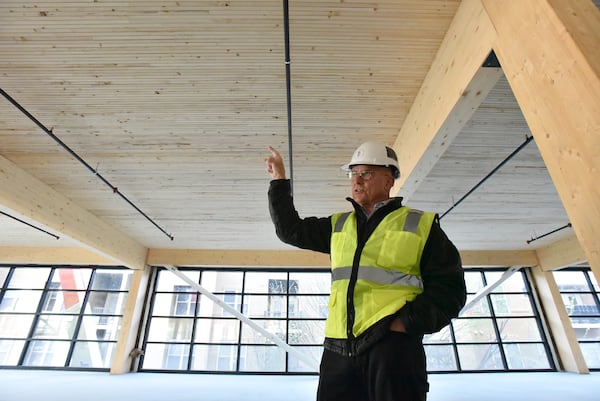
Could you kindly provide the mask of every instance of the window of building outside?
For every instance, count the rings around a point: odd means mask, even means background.
[[[313,368],[307,366],[205,296],[196,292],[179,278],[167,270],[158,270],[156,283],[150,302],[150,318],[144,337],[144,354],[141,359],[140,370],[147,371],[255,372],[298,373],[312,372]],[[309,357],[318,365],[321,355],[330,281],[329,269],[304,271],[195,269],[182,271],[189,278],[217,296],[231,307],[247,316],[267,331],[277,336]],[[183,308],[184,300],[194,300]]]
[[[593,273],[589,267],[581,267],[577,268],[571,268],[552,272],[558,287],[573,328],[575,332],[585,360],[590,370],[600,370],[600,288],[596,279]]]
[[[115,268],[24,266],[0,266],[0,367],[22,367],[109,370],[131,276],[131,270]],[[313,369],[286,352],[168,271],[157,269],[155,284],[148,303],[149,317],[142,334],[144,354],[140,359],[140,370],[160,371],[292,373],[315,373]],[[541,325],[540,316],[529,287],[527,276],[523,268],[439,332],[425,337],[429,372],[555,370]],[[187,276],[221,298],[227,305],[241,312],[309,357],[317,366],[321,355],[330,281],[329,269],[307,270],[210,269],[185,270]],[[568,284],[559,284],[590,368],[598,368],[598,284],[588,271],[567,272]],[[470,299],[485,286],[498,280],[505,269],[468,269],[465,273]]]
[[[19,367],[42,367],[109,370],[111,364],[131,277],[131,270],[117,268],[22,266],[0,266],[0,366]]]
[[[433,372],[518,371],[542,371],[555,369],[542,327],[540,314],[532,296],[524,268],[512,274],[509,278],[470,308],[462,311],[458,318],[454,319],[452,323],[437,333],[425,336],[424,341],[426,350],[428,371]],[[469,269],[464,272],[468,293],[467,304],[481,288],[499,281],[505,269]]]

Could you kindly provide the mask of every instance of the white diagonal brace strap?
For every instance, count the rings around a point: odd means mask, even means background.
[[[269,332],[259,325],[229,305],[180,271],[175,266],[169,265],[164,265],[165,268],[192,286],[197,291],[201,293],[228,312],[257,331],[283,349],[293,355],[308,366],[318,372],[318,367],[315,363],[315,361],[291,346],[272,333]]]

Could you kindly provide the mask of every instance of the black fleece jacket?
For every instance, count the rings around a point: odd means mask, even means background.
[[[419,336],[429,333],[437,332],[448,324],[452,318],[456,317],[466,301],[466,290],[463,271],[458,251],[442,230],[437,215],[424,248],[421,260],[421,275],[424,286],[424,291],[394,314],[382,319],[358,337],[345,340],[327,338],[324,345],[328,349],[347,355],[355,355],[363,352],[387,334],[392,320],[398,316],[403,322],[408,334]],[[278,237],[284,242],[297,247],[330,254],[330,243],[332,231],[331,217],[311,217],[301,218],[294,207],[289,180],[272,180],[268,194],[270,212]],[[360,208],[352,199],[348,198],[356,209],[358,236],[359,241],[364,242],[387,214],[403,206],[401,198],[394,198],[384,206],[377,210],[368,220]]]

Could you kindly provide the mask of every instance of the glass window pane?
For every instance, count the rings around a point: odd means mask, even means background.
[[[18,363],[25,344],[25,340],[0,340],[0,365],[5,366],[17,366]]]
[[[127,296],[127,292],[91,292],[89,296],[85,311],[86,314],[97,314],[120,315],[124,314],[125,305]]]
[[[77,368],[110,368],[116,343],[112,342],[76,342],[69,366]]]
[[[324,340],[324,336],[325,322],[321,320],[294,320],[289,322],[288,343],[291,344],[314,344],[321,345]]]
[[[576,291],[574,292],[586,291],[590,291],[589,285],[583,272],[581,271],[553,271],[553,275],[559,289],[559,291],[563,292]]]
[[[243,276],[243,272],[235,271],[202,271],[202,286],[207,290],[213,293],[220,293],[227,292],[240,293],[242,292]]]
[[[14,270],[9,283],[8,284],[8,288],[33,289],[43,289],[48,279],[50,268],[44,268],[36,267],[34,268],[19,268]]]
[[[475,293],[467,296],[467,300],[468,308],[463,308],[460,315],[464,317],[478,317],[491,316],[488,299],[484,297],[474,304],[469,304],[474,297]]]
[[[50,288],[64,290],[87,290],[89,282],[92,273],[92,269],[86,268],[59,268],[54,271],[51,282]]]
[[[464,274],[466,284],[467,292],[473,294],[477,292],[484,287],[483,279],[481,272],[477,271],[465,271]]]
[[[508,315],[515,316],[533,316],[533,310],[528,294],[490,294],[490,298],[494,309],[495,316],[504,316]]]
[[[97,270],[96,269],[92,286],[92,290],[107,290],[124,291],[128,290],[132,273],[131,270]]]
[[[151,319],[148,337],[148,341],[168,341],[191,342],[191,338],[193,325],[193,318],[159,318],[155,317]]]
[[[319,366],[323,351],[323,346],[309,346],[297,347],[293,347],[298,350],[309,362],[313,362],[309,364],[303,360],[299,359],[296,355],[292,353],[288,353],[288,372],[317,372]]]
[[[281,372],[285,371],[285,358],[286,354],[284,350],[277,346],[241,346],[240,352],[244,355],[244,358],[240,360],[240,371],[255,372]]]
[[[200,303],[198,315],[202,317],[233,317],[234,315],[205,295],[200,295]],[[241,294],[228,293],[224,294],[219,294],[215,296],[222,300],[226,304],[238,312],[247,312],[244,307],[244,311],[239,310],[242,308],[241,302],[242,298]]]
[[[591,369],[600,369],[600,342],[593,342],[589,343],[583,342],[580,345],[583,355],[588,367]]]
[[[245,291],[248,293],[272,293],[285,294],[287,291],[287,273],[283,272],[272,273],[270,272],[246,272],[246,280]]]
[[[491,292],[528,292],[524,282],[522,273],[519,271],[512,273],[509,278],[504,281]],[[485,275],[488,285],[492,284],[496,282],[501,278],[504,273],[503,271],[494,271],[492,272],[485,272]]]
[[[42,290],[6,290],[0,302],[0,312],[10,312],[31,313],[35,313],[39,305],[39,302],[43,292]]]
[[[452,343],[452,337],[450,328],[450,324],[438,332],[437,333],[429,334],[425,335],[423,340],[424,344],[448,343]]]
[[[297,273],[290,273],[290,282],[296,282],[298,285],[298,293],[305,294],[329,294],[331,282],[331,273],[327,272],[320,273],[301,272]]]
[[[541,335],[536,320],[533,318],[508,318],[504,319],[497,319],[498,327],[503,341],[541,341]]]
[[[453,323],[457,343],[474,342],[496,342],[497,340],[492,321],[492,319],[481,319],[478,318],[474,319],[456,319]]]
[[[316,295],[313,296],[305,295],[299,296],[290,296],[289,298],[288,313],[290,318],[319,318],[326,319],[328,312],[328,302],[329,296],[327,295],[320,296]]]
[[[81,309],[82,303],[85,298],[85,292],[67,291],[47,291],[42,308],[42,312],[49,313],[55,313],[78,314]]]
[[[505,344],[504,348],[508,366],[509,369],[550,369],[551,367],[546,351],[543,344]]]
[[[196,292],[189,283],[180,278],[171,272],[167,270],[162,270],[158,272],[157,291],[162,292],[174,292],[176,287],[183,288],[179,292],[183,291],[186,287],[188,292]],[[195,283],[198,283],[200,274],[198,271],[186,271],[182,270],[181,272]]]
[[[38,320],[32,338],[59,339],[69,340],[73,338],[75,331],[78,317],[73,315],[40,315]]]
[[[81,326],[78,334],[77,339],[82,340],[105,341],[116,341],[118,337],[121,320],[121,317],[113,316],[84,316],[82,320]]]
[[[247,324],[242,324],[242,343],[249,344],[268,344],[273,342],[257,330],[255,330]],[[284,320],[255,320],[254,323],[255,323],[270,333],[275,335],[285,341],[286,323]]]
[[[194,345],[193,350],[192,363],[191,370],[210,371],[236,371],[237,367],[237,357],[238,345]]]
[[[566,308],[567,312],[570,316],[576,316],[599,315],[600,311],[596,303],[594,295],[590,293],[562,293],[561,296],[564,304]]]
[[[287,317],[287,300],[286,296],[276,295],[278,296],[248,295],[245,300],[249,306],[247,314],[249,318],[264,317],[272,317],[283,318]]]
[[[575,331],[578,340],[596,340],[600,341],[600,317],[573,317],[571,319],[572,325]]]
[[[6,267],[0,267],[0,288],[4,287],[6,279],[10,271],[10,268]]]
[[[453,348],[451,345],[426,345],[425,349],[427,360],[427,371],[453,371],[457,370],[456,360]]]
[[[32,315],[3,314],[0,314],[0,337],[9,338],[26,338],[29,333],[34,316]]]
[[[483,344],[479,345],[457,345],[458,354],[462,370],[502,370],[503,366],[498,345],[496,344]]]
[[[32,341],[29,345],[28,350],[23,363],[24,366],[34,366],[57,367],[64,367],[67,355],[70,347],[70,343],[66,341]]]
[[[197,342],[222,343],[237,343],[239,338],[239,330],[240,322],[236,319],[198,319],[195,331],[195,336],[194,341]]]
[[[187,370],[187,368],[189,357],[189,344],[148,344],[144,355],[142,364],[144,369],[154,369],[177,370]]]

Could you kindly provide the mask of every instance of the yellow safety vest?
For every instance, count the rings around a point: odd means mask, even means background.
[[[353,269],[355,255],[358,246],[356,212],[340,213],[332,215],[331,257],[332,281],[328,315],[325,328],[325,336],[331,338],[343,338],[356,337],[383,318],[393,314],[423,291],[420,267],[421,256],[436,214],[405,207],[401,207],[387,215],[370,236],[361,252],[358,267]],[[348,323],[348,308],[353,306],[354,310],[351,332]],[[352,298],[348,299],[348,290],[352,279],[356,281],[353,291]]]

